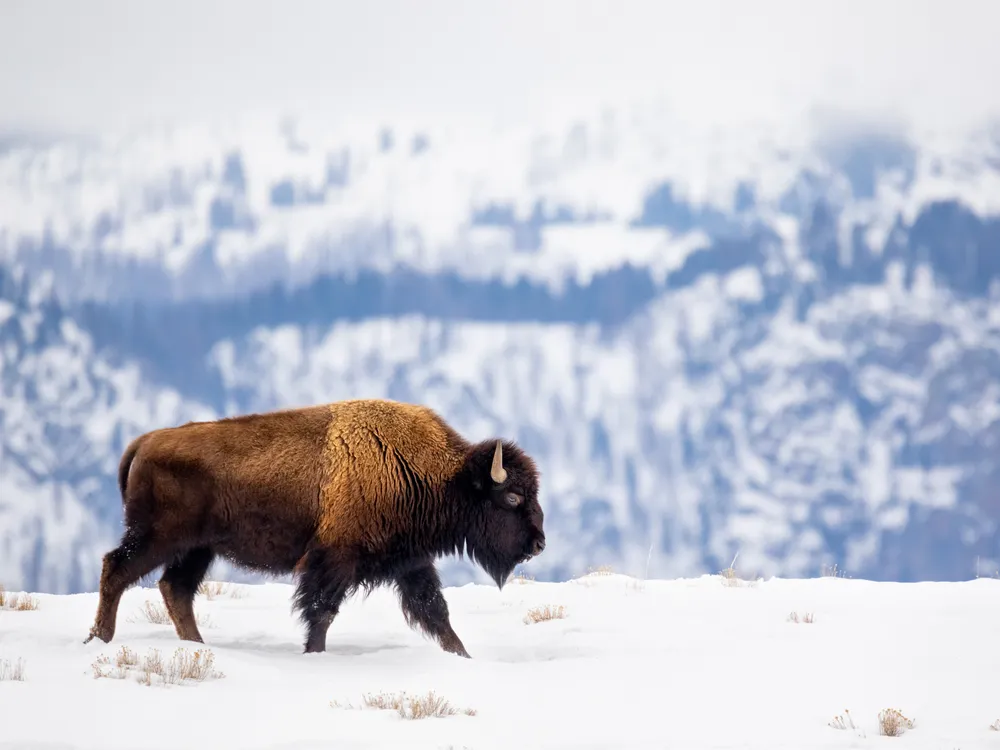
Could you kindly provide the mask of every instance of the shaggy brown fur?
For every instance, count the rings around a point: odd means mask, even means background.
[[[543,514],[537,499],[539,475],[532,460],[512,442],[488,441],[470,444],[429,408],[386,400],[354,400],[311,407],[187,424],[153,431],[136,438],[124,451],[118,472],[126,528],[120,546],[104,556],[98,611],[88,639],[112,640],[120,597],[127,588],[161,565],[166,565],[158,586],[180,639],[202,642],[193,613],[194,594],[217,555],[249,569],[298,576],[295,604],[307,627],[306,652],[324,651],[327,631],[346,596],[390,582],[396,585],[407,622],[437,639],[444,650],[468,657],[467,650],[452,629],[433,559],[441,555],[466,552],[502,587],[515,566],[544,550]]]

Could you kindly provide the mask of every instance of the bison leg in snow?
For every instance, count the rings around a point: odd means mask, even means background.
[[[425,565],[400,576],[396,580],[405,619],[410,626],[419,625],[424,632],[437,640],[444,651],[467,658],[471,658],[461,641],[450,624],[448,607],[441,590],[440,580],[434,565]]]
[[[198,588],[205,576],[215,556],[210,548],[200,547],[188,551],[166,566],[158,585],[166,607],[180,639],[203,643],[194,615],[193,602]]]
[[[166,559],[150,542],[149,535],[140,535],[127,531],[123,538],[121,545],[104,556],[100,585],[99,601],[95,621],[84,644],[96,637],[107,643],[114,637],[117,614],[121,596],[127,588],[162,564]]]
[[[304,653],[316,653],[325,651],[327,633],[352,583],[353,568],[328,549],[313,549],[307,553],[296,567],[302,574],[295,595],[295,606],[301,610],[301,616],[307,627],[307,634]]]

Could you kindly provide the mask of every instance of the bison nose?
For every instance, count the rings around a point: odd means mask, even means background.
[[[532,551],[534,555],[538,555],[544,550],[546,545],[544,537],[539,537],[535,539],[533,544]]]

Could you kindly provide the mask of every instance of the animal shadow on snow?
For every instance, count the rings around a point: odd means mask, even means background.
[[[577,646],[564,646],[547,644],[534,647],[527,645],[521,645],[516,648],[502,648],[495,650],[489,660],[504,663],[522,663],[556,661],[591,658],[594,654],[587,649]]]
[[[260,653],[300,655],[304,658],[311,655],[304,654],[302,644],[296,640],[284,641],[275,641],[272,634],[256,636],[223,637],[213,639],[211,644],[206,641],[206,645],[251,654],[255,652]],[[349,642],[337,643],[334,638],[330,638],[325,653],[335,657],[358,656],[408,648],[407,644],[389,641],[368,643],[357,643]]]

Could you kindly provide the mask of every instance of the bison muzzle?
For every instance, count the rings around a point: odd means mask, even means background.
[[[452,627],[434,561],[443,554],[467,554],[502,588],[516,566],[540,554],[545,547],[542,510],[538,502],[538,472],[532,459],[511,441],[493,440],[470,443],[427,407],[385,400],[352,400],[323,405],[193,423],[151,431],[135,439],[124,451],[118,470],[125,529],[119,546],[104,556],[96,618],[88,639],[113,640],[120,598],[126,589],[160,566],[165,566],[158,585],[179,639],[203,642],[193,614],[194,595],[216,556],[249,570],[296,576],[294,603],[306,627],[305,652],[324,652],[327,632],[345,599],[359,589],[394,583],[407,624],[435,638],[446,652],[470,656]]]

